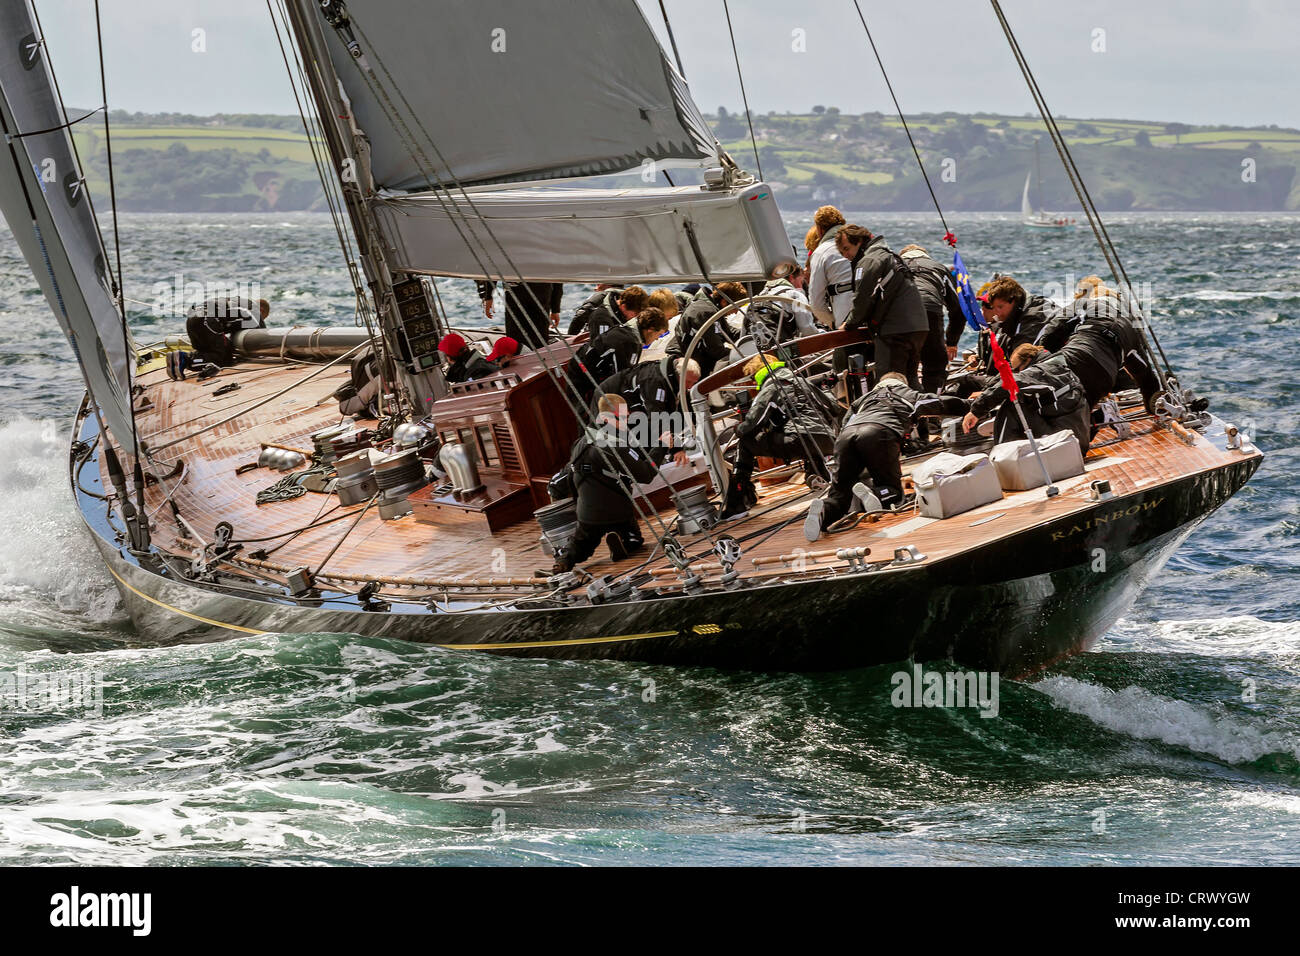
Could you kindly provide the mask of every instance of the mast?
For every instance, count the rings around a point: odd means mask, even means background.
[[[1040,139],[1036,136],[1034,141],[1035,151],[1035,161],[1036,201],[1035,212],[1042,214],[1045,209],[1042,196],[1042,182],[1039,143]]]
[[[285,6],[301,59],[351,225],[358,242],[361,264],[379,322],[384,354],[379,356],[389,381],[396,383],[410,410],[425,409],[447,390],[439,372],[414,376],[395,358],[401,353],[396,346],[400,334],[398,302],[393,287],[393,271],[379,227],[374,218],[368,198],[375,194],[368,137],[354,123],[351,106],[326,51],[326,44],[315,15],[303,8],[313,0],[285,0]],[[337,0],[322,0],[319,5],[324,16],[334,21],[337,29],[350,32],[346,11]]]

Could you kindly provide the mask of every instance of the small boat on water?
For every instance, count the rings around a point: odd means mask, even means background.
[[[1241,488],[1261,462],[1260,452],[1169,374],[1155,412],[1119,394],[1079,470],[1048,485],[1005,491],[946,517],[921,508],[872,513],[810,547],[800,528],[816,490],[797,461],[775,462],[757,474],[758,500],[743,519],[720,523],[715,500],[728,481],[721,436],[737,415],[724,396],[747,379],[739,354],[678,396],[690,422],[690,455],[638,489],[647,554],[590,561],[572,572],[536,574],[574,523],[572,499],[551,500],[550,484],[585,424],[565,369],[582,337],[560,336],[482,379],[448,383],[436,349],[442,335],[482,336],[443,310],[434,276],[539,282],[762,282],[788,274],[795,264],[772,193],[723,153],[635,3],[580,0],[554,7],[498,0],[431,11],[390,0],[351,3],[286,0],[281,20],[294,88],[316,108],[303,119],[326,146],[319,158],[358,298],[358,325],[323,329],[248,329],[233,336],[239,363],[208,379],[168,375],[165,345],[137,348],[128,337],[119,278],[99,231],[31,6],[22,0],[0,4],[0,118],[9,145],[0,168],[0,207],[77,355],[88,389],[74,420],[68,475],[76,505],[144,640],[203,641],[267,632],[353,632],[497,654],[764,669],[826,669],[944,658],[1009,675],[1027,674],[1092,644],[1114,623],[1197,525]],[[704,168],[703,186],[546,189],[546,182],[638,168],[647,161]],[[342,417],[337,397],[366,348],[383,368],[377,413]],[[782,358],[806,371],[866,334],[832,331],[787,342]],[[944,439],[903,462],[916,477],[942,452],[976,455],[991,443],[949,427]],[[449,97],[446,78],[477,78]],[[43,159],[66,173],[48,182]]]
[[[1042,181],[1038,141],[1035,139],[1035,171],[1027,174],[1022,196],[1021,213],[1021,224],[1028,228],[1038,230],[1072,230],[1077,224],[1075,219],[1058,214],[1046,212],[1043,208],[1042,193]],[[1035,181],[1035,172],[1037,173],[1035,199],[1031,202],[1031,182]]]

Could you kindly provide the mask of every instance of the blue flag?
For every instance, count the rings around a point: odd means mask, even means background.
[[[980,305],[972,289],[970,282],[970,277],[959,252],[954,249],[954,260],[952,270],[959,301],[965,318],[970,328],[977,332],[987,328],[986,322],[984,321]]]

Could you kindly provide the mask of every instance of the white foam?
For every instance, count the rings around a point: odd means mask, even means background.
[[[62,611],[80,613],[100,622],[116,614],[119,604],[116,591],[76,509],[67,477],[68,439],[65,425],[24,418],[0,423],[0,447],[5,451],[0,466],[0,586],[10,598],[31,596]]]
[[[1266,622],[1250,615],[1209,619],[1168,620],[1155,622],[1121,621],[1108,636],[1107,640],[1129,650],[1168,653],[1189,653],[1204,657],[1265,657],[1300,670],[1300,622]]]
[[[1064,676],[1053,676],[1031,685],[1051,699],[1056,706],[1087,718],[1107,729],[1139,739],[1158,741],[1208,755],[1232,764],[1248,763],[1269,754],[1290,753],[1300,760],[1300,738],[1280,731],[1262,730],[1234,717],[1214,713],[1206,706],[1156,695],[1139,687],[1130,686],[1118,691]]]

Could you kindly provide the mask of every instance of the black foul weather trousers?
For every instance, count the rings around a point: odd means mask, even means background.
[[[882,495],[886,490],[892,492],[896,501],[902,497],[901,441],[895,432],[880,424],[869,423],[847,427],[843,430],[836,441],[837,471],[823,511],[823,527],[828,526],[847,514],[853,503],[852,489],[855,482],[862,481]]]

